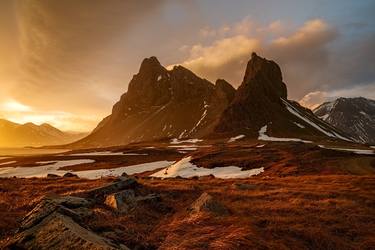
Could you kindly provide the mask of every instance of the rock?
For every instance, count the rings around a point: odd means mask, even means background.
[[[131,178],[130,177],[126,172],[125,172],[124,171],[121,175],[121,177]]]
[[[75,214],[82,219],[83,219],[87,218],[92,217],[93,213],[94,212],[90,209],[85,207],[78,207],[80,208],[71,209]]]
[[[207,212],[212,213],[219,215],[225,215],[229,213],[228,209],[223,205],[214,199],[212,196],[205,192],[195,201],[193,203],[188,209],[191,213]]]
[[[149,203],[160,202],[161,200],[161,199],[160,195],[156,194],[149,194],[145,196],[140,196],[136,197],[136,201],[139,202],[151,202]]]
[[[21,226],[21,229],[27,229],[36,225],[37,224],[46,217],[58,209],[55,203],[48,199],[44,199],[39,203],[23,218]]]
[[[54,203],[65,206],[65,207],[72,208],[84,207],[88,207],[94,204],[94,201],[79,197],[69,196],[63,196],[61,197],[56,197],[51,199]]]
[[[117,245],[110,241],[82,227],[68,216],[55,212],[54,212],[39,223],[33,227],[19,233],[6,244],[6,248],[13,249],[44,249],[48,250],[61,249],[109,249],[129,249],[123,245]]]
[[[52,173],[48,174],[47,173],[47,178],[57,178],[61,177],[61,176],[54,174],[50,174]]]
[[[130,188],[134,188],[138,184],[136,180],[132,178],[118,177],[120,178],[120,180],[102,187],[96,188],[85,192],[88,196],[93,197],[104,197],[104,196],[112,193],[116,193],[122,190]]]
[[[135,204],[137,201],[135,197],[135,194],[133,190],[126,190],[119,192],[106,196],[105,201],[104,203],[108,206],[112,208],[121,212],[128,212],[131,208],[135,206]]]
[[[23,219],[21,226],[22,229],[26,229],[31,227],[37,224],[46,217],[52,213],[58,211],[63,214],[67,214],[73,217],[78,218],[80,215],[73,210],[70,209],[74,209],[82,207],[86,207],[91,206],[94,202],[79,197],[68,196],[64,197],[56,197],[52,198],[50,197],[46,197],[31,210]]]
[[[63,177],[64,178],[68,178],[77,177],[77,178],[79,177],[75,174],[68,172],[64,174]]]

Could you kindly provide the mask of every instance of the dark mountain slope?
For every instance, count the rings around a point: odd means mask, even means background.
[[[292,101],[287,101],[287,90],[286,85],[283,81],[280,68],[274,61],[270,61],[253,53],[251,59],[248,63],[244,78],[242,83],[238,89],[232,102],[225,110],[222,115],[219,122],[215,128],[215,132],[219,133],[244,134],[254,137],[258,136],[260,128],[267,125],[268,134],[278,137],[299,137],[304,138],[319,137],[344,138],[343,133],[316,118],[310,110],[302,107],[297,103]]]
[[[344,131],[358,142],[375,144],[375,101],[361,97],[356,98],[339,98],[333,101],[324,103],[315,109],[314,110],[315,115],[316,115],[326,122]]]
[[[138,74],[134,76],[129,85],[128,90],[114,106],[111,115],[105,118],[89,136],[73,145],[75,147],[95,147],[126,144],[126,143],[167,138],[200,137],[209,133],[217,122],[221,113],[233,98],[235,90],[231,85],[223,80],[218,80],[215,85],[204,79],[200,78],[184,67],[178,65],[169,71],[164,68],[155,57],[145,59],[142,63]]]

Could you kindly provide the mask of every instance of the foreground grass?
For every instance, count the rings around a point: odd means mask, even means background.
[[[324,176],[271,177],[256,177],[244,180],[222,180],[207,178],[184,180],[180,179],[164,180],[138,179],[145,191],[161,193],[162,203],[155,207],[141,206],[129,215],[121,215],[100,205],[95,208],[95,216],[86,222],[88,227],[100,234],[133,247],[141,245],[145,248],[176,249],[328,249],[373,249],[375,245],[375,176],[326,175]],[[77,193],[109,182],[114,179],[89,180],[73,179],[0,179],[0,237],[3,241],[12,234],[19,224],[19,221],[44,195],[54,193],[67,195]],[[230,209],[230,215],[218,216],[208,213],[196,215],[190,214],[186,209],[203,192],[208,192]]]

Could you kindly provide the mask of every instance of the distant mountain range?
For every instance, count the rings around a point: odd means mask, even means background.
[[[20,124],[8,121],[9,120],[0,119],[0,147],[15,147],[38,146],[53,145],[70,143],[79,139],[87,135],[86,133],[71,133],[63,132],[56,128],[50,125],[45,123],[41,125],[36,125],[32,123]]]
[[[172,70],[168,70],[161,65],[155,56],[144,59],[138,72],[129,83],[128,90],[114,106],[111,115],[102,120],[90,135],[68,146],[76,148],[122,145],[127,143],[172,138],[225,138],[242,134],[248,138],[258,138],[261,128],[266,130],[267,136],[305,138],[310,139],[348,140],[348,136],[331,125],[319,119],[309,110],[292,101],[287,100],[287,88],[282,79],[282,74],[279,66],[274,62],[261,57],[253,53],[247,67],[242,84],[236,91],[226,80],[218,79],[215,84],[199,77],[189,70],[181,66],[175,66]]]
[[[356,98],[339,98],[330,102],[326,102],[322,104],[314,110],[314,113],[323,120],[340,129],[348,134],[357,142],[375,144],[375,101],[361,97]]]

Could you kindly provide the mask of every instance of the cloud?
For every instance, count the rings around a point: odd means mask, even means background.
[[[280,63],[284,73],[285,79],[290,87],[293,96],[299,96],[306,93],[314,84],[322,84],[313,77],[322,65],[328,63],[328,54],[326,46],[337,37],[337,31],[326,23],[324,20],[318,19],[310,20],[303,24],[300,28],[288,35],[278,36],[281,31],[285,31],[285,25],[280,21],[275,21],[263,27],[253,22],[248,18],[229,26],[225,24],[226,32],[224,36],[222,32],[219,32],[224,29],[221,26],[216,32],[212,29],[205,33],[218,37],[209,45],[205,46],[198,44],[191,46],[190,55],[182,64],[212,81],[218,78],[225,78],[237,87],[240,84],[246,64],[252,51],[256,51],[262,55]],[[263,36],[268,32],[268,37]],[[300,85],[304,85],[303,89]]]
[[[299,99],[299,103],[303,106],[308,108],[313,109],[317,107],[321,104],[325,102],[330,100],[332,98],[329,98],[328,93],[320,91],[315,91],[307,94],[300,100]]]
[[[235,81],[239,79],[243,73],[243,68],[247,61],[245,59],[251,52],[259,48],[259,42],[255,39],[250,39],[241,35],[236,36],[215,41],[212,45],[208,46],[196,45],[191,48],[190,53],[190,57],[182,64],[194,72],[211,80],[217,79],[218,75],[230,81]]]
[[[98,115],[97,121],[108,114],[113,104],[126,89],[126,80],[132,73],[123,68],[132,58],[126,57],[127,53],[124,43],[128,34],[143,20],[157,13],[164,4],[165,0],[156,0],[145,3],[134,0],[125,1],[119,0],[102,1],[98,0],[82,1],[68,0],[60,1],[24,0],[22,1],[1,1],[0,6],[0,14],[0,34],[2,43],[0,47],[0,53],[10,59],[0,62],[0,103],[9,98],[25,104],[42,113],[77,114],[85,119],[90,117],[93,112]],[[96,124],[91,124],[92,129]]]
[[[348,88],[338,89],[330,91],[317,91],[311,92],[305,95],[299,102],[301,105],[311,109],[313,109],[317,107],[321,104],[325,102],[334,100],[340,97],[363,97],[375,100],[375,83],[370,84],[357,86],[355,86]]]

